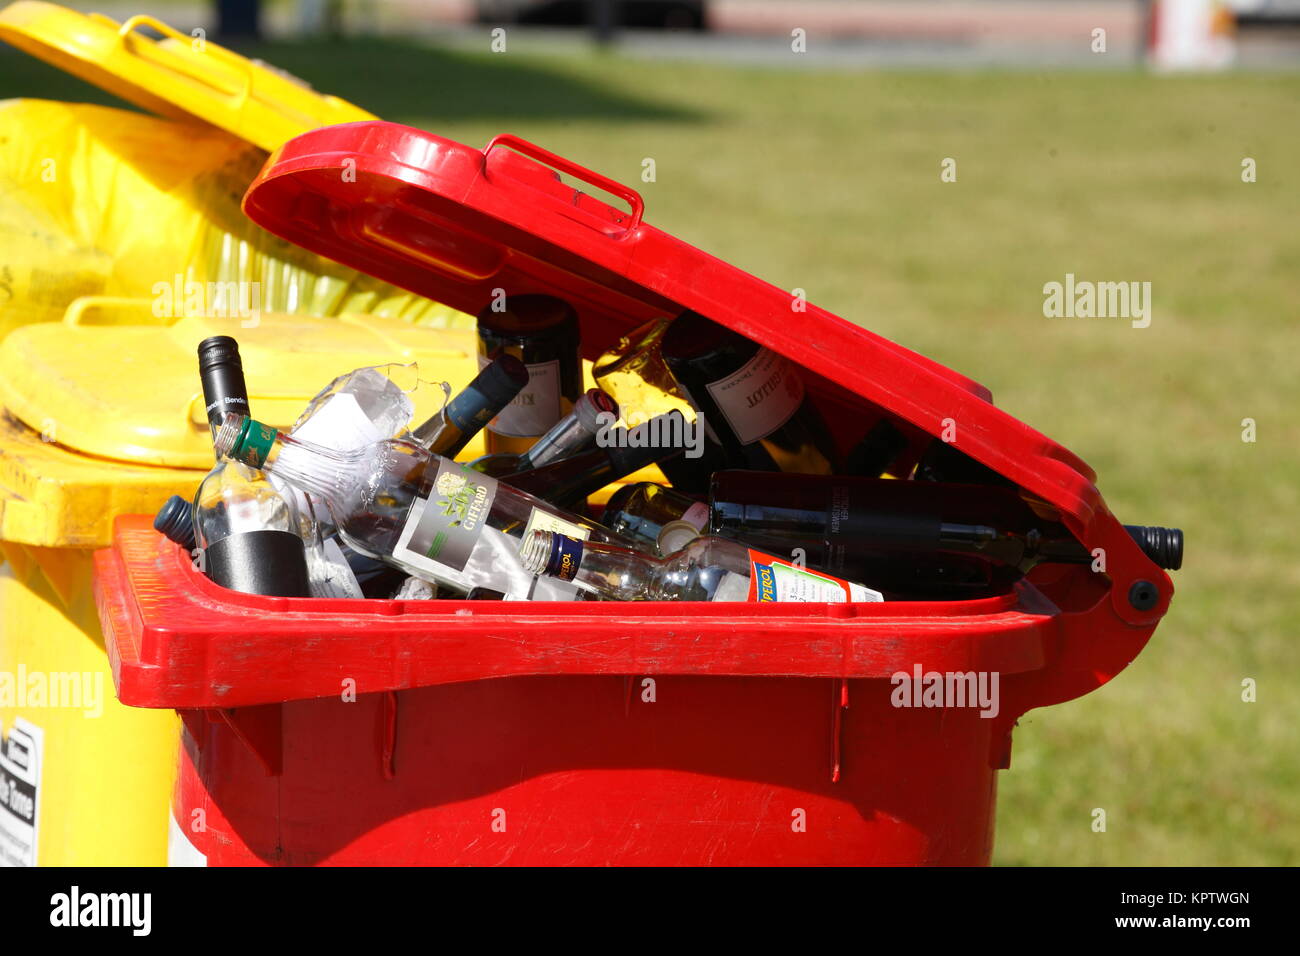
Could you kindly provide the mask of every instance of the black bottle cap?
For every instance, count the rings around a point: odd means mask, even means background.
[[[172,495],[158,512],[153,523],[155,529],[172,541],[182,546],[187,551],[192,552],[196,545],[193,529],[191,504],[179,495]]]
[[[213,336],[202,341],[198,347],[199,367],[206,411],[209,422],[215,428],[220,427],[225,413],[232,412],[249,416],[250,412],[246,385],[238,344],[231,336]]]
[[[201,374],[220,364],[232,363],[242,370],[242,362],[237,341],[232,336],[218,335],[203,340],[198,347],[198,354]]]
[[[1125,528],[1151,560],[1163,569],[1176,570],[1181,568],[1183,555],[1184,537],[1181,529],[1152,526],[1125,526]]]

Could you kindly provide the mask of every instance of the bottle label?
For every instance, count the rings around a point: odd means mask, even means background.
[[[735,373],[707,385],[708,391],[742,444],[751,444],[764,438],[786,424],[799,408],[804,398],[804,385],[793,362],[764,347],[747,363]]]
[[[581,563],[584,548],[582,542],[561,534],[557,534],[552,537],[550,550],[543,573],[546,576],[567,582],[573,580]]]
[[[514,437],[533,437],[542,435],[561,418],[561,372],[559,360],[527,365],[529,382],[516,396],[486,427],[499,435]],[[489,357],[479,355],[480,370],[490,362]]]
[[[590,533],[589,529],[534,507],[531,512],[521,539],[526,541],[535,530],[549,531],[585,541],[589,538]]]
[[[488,523],[488,519],[497,490],[498,481],[448,459],[440,459],[430,495],[414,502],[393,553],[396,558],[432,573],[463,572],[471,554]]]
[[[750,548],[749,555],[751,568],[748,600],[754,602],[801,602],[824,603],[864,602],[883,601],[883,595],[861,585],[818,572],[796,566],[791,563]]]

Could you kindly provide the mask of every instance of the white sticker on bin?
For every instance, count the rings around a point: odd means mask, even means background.
[[[44,751],[43,744],[43,730],[18,716],[8,734],[0,725],[0,866],[17,867],[36,867],[39,829],[40,785]]]

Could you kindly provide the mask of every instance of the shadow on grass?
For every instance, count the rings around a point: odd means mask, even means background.
[[[690,122],[704,118],[701,113],[606,89],[586,79],[549,67],[545,60],[467,53],[393,40],[363,39],[342,42],[266,43],[246,46],[240,52],[286,70],[320,90],[350,101],[383,118],[410,121],[450,120],[591,119],[606,121],[651,121]],[[122,101],[20,51],[0,44],[0,98],[28,97],[123,106]]]

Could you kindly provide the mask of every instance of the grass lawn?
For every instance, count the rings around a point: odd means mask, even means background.
[[[1081,700],[1029,714],[1016,732],[1012,769],[1001,776],[996,862],[1007,864],[1300,864],[1300,793],[1297,517],[1300,513],[1300,188],[1300,74],[1162,78],[1122,73],[822,73],[628,61],[597,55],[567,58],[437,52],[377,41],[340,46],[268,46],[255,53],[382,116],[480,146],[498,131],[519,134],[642,190],[650,221],[785,288],[803,287],[813,301],[983,381],[1001,405],[1090,461],[1111,507],[1125,522],[1180,526],[1187,533],[1187,559],[1170,614],[1135,664],[1107,687]],[[1071,272],[1081,279],[1150,281],[1153,305],[1151,327],[1133,330],[1126,319],[1044,319],[1042,286]],[[0,95],[113,101],[16,53],[0,52]],[[957,160],[957,183],[939,182],[944,157]],[[1241,702],[1242,679],[1258,681],[1258,703]],[[1106,808],[1108,832],[1091,832],[1091,810]],[[657,182],[638,182],[645,157],[656,160]],[[1240,180],[1244,157],[1257,161],[1258,182]],[[1257,422],[1257,442],[1241,441],[1244,418]]]

